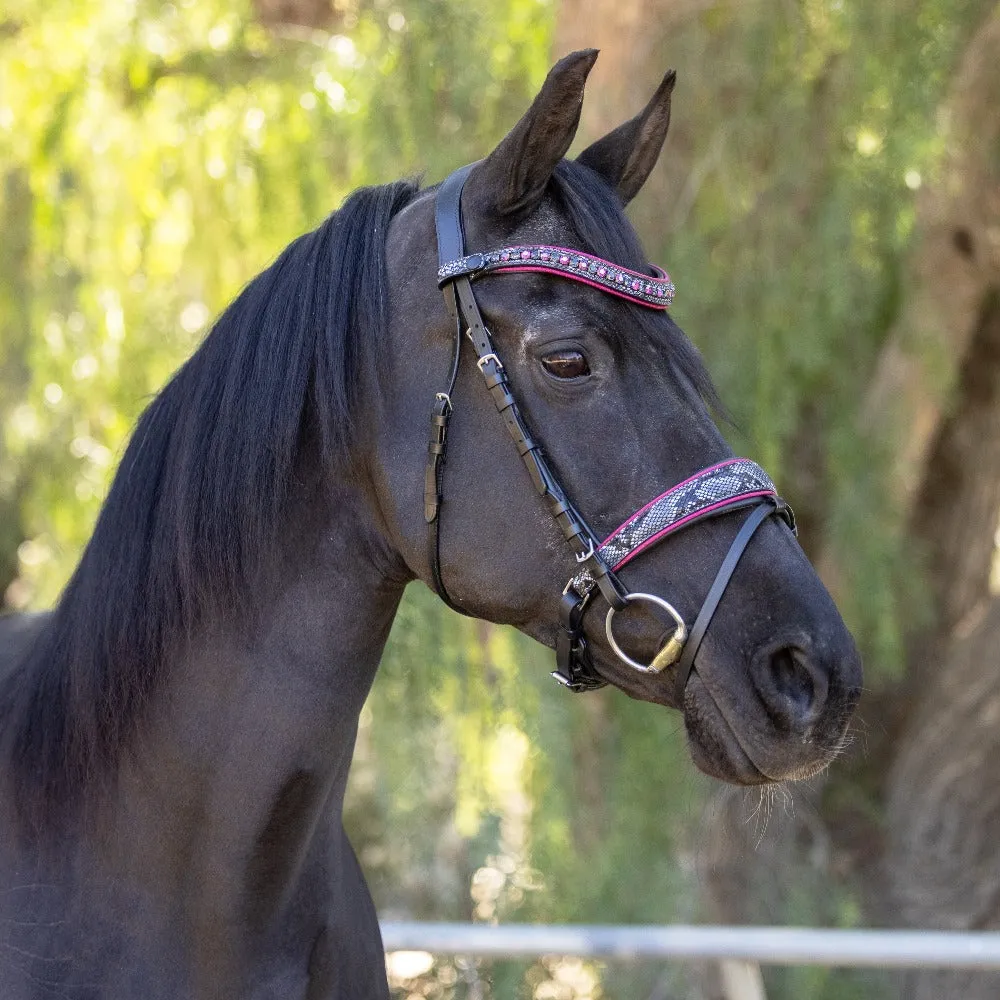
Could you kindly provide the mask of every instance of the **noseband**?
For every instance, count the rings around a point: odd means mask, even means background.
[[[440,509],[443,497],[442,477],[452,400],[460,359],[463,331],[472,344],[488,391],[527,468],[537,493],[547,502],[552,515],[575,556],[579,568],[564,589],[560,607],[561,630],[557,640],[557,667],[552,676],[572,691],[594,690],[607,684],[593,666],[583,628],[583,616],[594,594],[599,591],[609,605],[604,628],[611,648],[621,660],[637,671],[656,674],[676,662],[675,698],[679,707],[699,648],[730,579],[753,534],[771,515],[778,514],[795,531],[794,515],[763,470],[749,459],[731,458],[703,470],[649,502],[600,543],[575,508],[551,470],[538,443],[532,437],[512,395],[506,372],[478,307],[470,282],[483,274],[534,271],[572,279],[648,308],[666,309],[673,299],[674,287],[668,276],[658,268],[653,275],[639,273],[576,250],[545,245],[516,246],[466,255],[461,212],[461,192],[474,163],[455,171],[441,186],[436,197],[435,216],[439,257],[438,282],[456,330],[448,389],[435,395],[424,489],[429,559],[435,591],[450,608],[465,614],[450,598],[442,579],[440,563]],[[621,567],[666,537],[701,520],[745,508],[753,508],[732,543],[690,631],[672,604],[657,595],[627,591],[616,574]],[[672,634],[648,665],[626,656],[613,635],[614,615],[639,602],[665,613],[672,622]]]

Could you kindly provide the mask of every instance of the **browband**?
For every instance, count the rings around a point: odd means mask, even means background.
[[[460,257],[442,263],[437,272],[439,288],[461,276],[473,278],[489,273],[506,273],[518,271],[539,272],[572,279],[649,308],[666,309],[672,304],[676,288],[666,272],[653,265],[654,275],[645,274],[622,267],[590,254],[568,248],[545,245],[519,245]]]

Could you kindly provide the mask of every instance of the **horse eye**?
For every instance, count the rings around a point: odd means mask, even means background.
[[[589,364],[586,358],[581,352],[574,350],[562,350],[545,355],[542,359],[542,363],[548,373],[557,378],[567,380],[584,377],[590,374]]]

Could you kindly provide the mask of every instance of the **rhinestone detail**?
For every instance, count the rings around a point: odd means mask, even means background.
[[[619,267],[593,255],[545,245],[521,245],[467,256],[447,263],[438,270],[439,286],[460,275],[468,275],[473,278],[494,271],[540,270],[582,281],[639,304],[658,309],[670,307],[675,294],[675,287],[667,273],[653,266],[654,276]]]

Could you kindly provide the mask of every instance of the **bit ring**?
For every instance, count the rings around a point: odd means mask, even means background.
[[[626,655],[613,636],[612,623],[616,610],[613,606],[609,608],[606,618],[606,634],[611,648],[624,663],[641,673],[657,674],[679,658],[687,635],[687,629],[681,616],[669,602],[655,595],[637,592],[628,594],[623,598],[626,604],[643,601],[650,603],[667,612],[675,621],[676,627],[671,638],[652,660],[651,664],[642,664]]]

